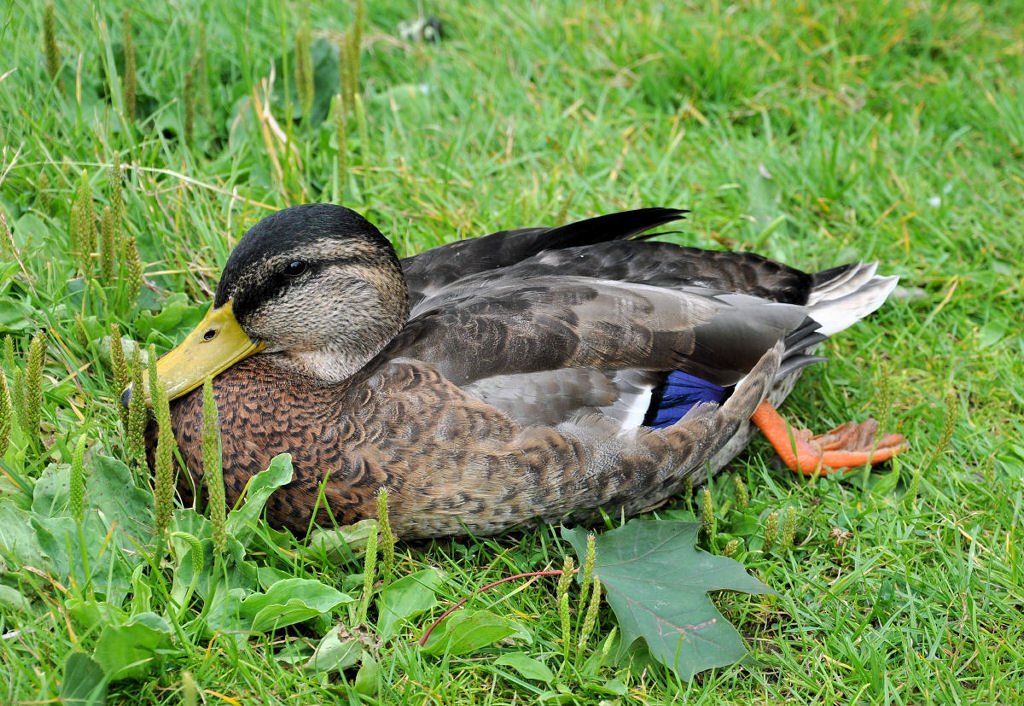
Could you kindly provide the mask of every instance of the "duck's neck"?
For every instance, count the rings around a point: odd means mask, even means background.
[[[336,385],[349,379],[376,357],[395,337],[406,323],[408,311],[403,289],[401,298],[393,297],[386,299],[363,302],[363,306],[337,313],[328,332],[321,328],[319,337],[309,336],[319,344],[314,348],[292,347],[266,351],[276,366],[302,376],[320,385]]]
[[[302,376],[319,385],[333,385],[343,383],[364,367],[376,354],[379,350],[369,355],[353,355],[350,351],[336,352],[320,350],[320,351],[293,352],[270,354],[269,359],[276,366]]]

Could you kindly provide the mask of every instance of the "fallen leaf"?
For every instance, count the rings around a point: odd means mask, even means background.
[[[757,594],[773,592],[750,574],[737,561],[697,550],[695,544],[700,525],[696,523],[656,520],[633,520],[596,538],[594,573],[601,581],[621,629],[623,651],[641,637],[645,640],[651,655],[688,681],[699,671],[734,663],[747,653],[741,637],[715,607],[707,595],[708,590],[731,590]],[[573,545],[582,564],[586,555],[587,533],[584,529],[562,529],[562,536]]]

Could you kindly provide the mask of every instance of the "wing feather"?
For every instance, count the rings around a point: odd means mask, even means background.
[[[653,371],[684,370],[721,385],[733,384],[748,372],[766,351],[807,319],[804,307],[770,302],[755,297],[688,288],[678,290],[582,277],[542,276],[517,281],[489,283],[486,287],[455,286],[431,297],[432,309],[418,308],[405,328],[393,342],[386,355],[410,357],[428,362],[460,387],[487,377],[558,370],[564,368],[593,368],[602,372],[630,369]]]

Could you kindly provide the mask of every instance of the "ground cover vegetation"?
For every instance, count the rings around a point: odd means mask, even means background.
[[[629,2],[312,4],[227,2],[73,5],[8,0],[0,11],[0,669],[3,703],[358,703],[1012,703],[1024,698],[1024,595],[1020,547],[1024,485],[1024,343],[1020,337],[1024,185],[1024,6],[1016,2]],[[882,471],[807,481],[780,469],[759,441],[719,476],[645,519],[660,531],[700,524],[699,549],[736,560],[774,593],[713,593],[714,604],[741,634],[749,654],[737,663],[697,674],[665,667],[640,643],[619,649],[630,626],[612,612],[615,587],[586,582],[587,533],[545,526],[493,537],[397,545],[377,523],[298,539],[260,521],[261,502],[288,477],[287,458],[277,462],[249,488],[246,504],[227,513],[177,504],[141,460],[141,408],[122,409],[118,391],[148,374],[146,359],[171,347],[204,313],[227,253],[246,229],[273,209],[311,200],[345,203],[373,220],[403,253],[512,226],[550,224],[647,204],[690,208],[691,218],[666,239],[707,248],[751,249],[812,271],[856,259],[877,259],[903,286],[880,312],[823,347],[831,362],[807,371],[786,407],[796,420],[818,429],[870,414],[909,437],[913,448]],[[612,538],[623,519],[609,516],[591,528]],[[419,645],[430,625],[463,597],[468,600]]]

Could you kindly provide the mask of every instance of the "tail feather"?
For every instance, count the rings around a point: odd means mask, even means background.
[[[859,263],[844,270],[835,277],[816,284],[809,297],[808,304],[810,317],[819,324],[818,333],[827,337],[846,329],[875,311],[884,303],[898,282],[898,276],[876,277],[877,263]]]
[[[857,262],[838,268],[834,268],[812,275],[814,283],[807,304],[812,305],[823,298],[827,298],[836,291],[850,291],[871,278],[877,269],[877,262],[863,263]]]
[[[818,363],[827,361],[827,357],[798,353],[787,352],[776,375],[776,379],[787,377],[811,365]]]

